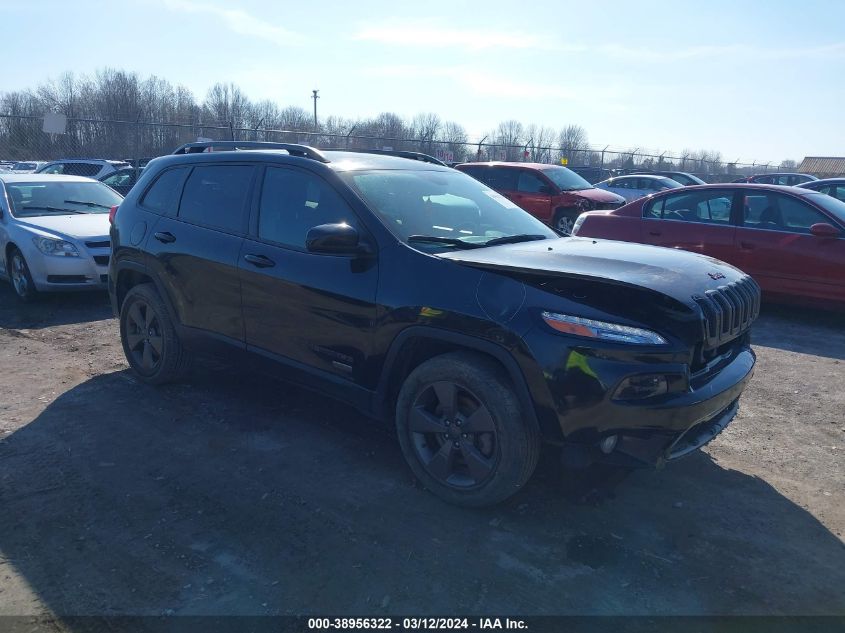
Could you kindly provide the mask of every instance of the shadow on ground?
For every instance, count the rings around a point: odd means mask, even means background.
[[[752,340],[753,344],[795,352],[845,360],[845,312],[837,312],[811,308],[769,304],[764,304],[759,318],[752,328]]]
[[[17,298],[9,284],[0,279],[0,328],[15,329],[39,329],[59,325],[65,325],[107,319],[113,316],[107,293],[102,292],[42,293],[32,303],[23,303]]]
[[[191,384],[157,389],[138,384],[127,371],[97,376],[61,395],[39,416],[0,443],[0,554],[53,612],[60,614],[450,614],[628,614],[845,613],[845,547],[811,515],[761,480],[723,467],[701,453],[659,472],[636,472],[625,478],[562,480],[560,472],[547,463],[522,493],[498,508],[471,511],[446,505],[415,485],[390,433],[348,408],[257,374],[225,368],[195,372]]]

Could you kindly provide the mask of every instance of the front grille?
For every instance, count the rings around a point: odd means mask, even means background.
[[[106,240],[104,241],[91,241],[85,242],[86,246],[90,248],[110,248],[110,241]]]
[[[761,295],[759,286],[751,277],[746,276],[738,281],[727,284],[706,292],[704,296],[692,297],[701,308],[703,313],[704,349],[712,349],[718,347],[735,338],[745,331],[757,317],[760,309]]]
[[[109,256],[107,255],[97,255],[93,257],[93,258],[96,263],[101,266],[105,266],[108,265],[109,261]]]

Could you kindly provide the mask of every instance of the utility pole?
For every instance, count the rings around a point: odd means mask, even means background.
[[[318,93],[320,91],[316,90],[312,90],[312,98],[314,102],[314,130],[316,131],[318,126],[317,107],[317,99],[319,98]]]

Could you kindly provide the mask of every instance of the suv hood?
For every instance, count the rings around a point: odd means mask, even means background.
[[[681,250],[615,241],[571,237],[552,240],[544,240],[439,254],[438,257],[474,267],[494,270],[522,277],[566,277],[647,289],[666,295],[689,307],[697,307],[691,297],[746,277],[743,272],[719,260]]]
[[[83,239],[94,237],[104,237],[109,235],[108,213],[86,214],[57,215],[17,218],[17,223],[22,226],[40,229],[55,234],[59,234],[64,237]]]

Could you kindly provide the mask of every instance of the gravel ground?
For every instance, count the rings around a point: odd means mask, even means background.
[[[105,295],[50,296],[32,305],[18,305],[5,283],[0,288],[0,615],[229,614],[820,614],[845,615],[845,390],[841,388],[845,363],[845,318],[795,309],[767,308],[753,331],[759,366],[734,423],[706,449],[660,471],[563,473],[549,454],[525,491],[503,505],[487,510],[465,510],[443,504],[415,484],[389,429],[376,425],[349,408],[246,369],[209,361],[198,366],[187,384],[155,388],[138,383],[127,369]]]

